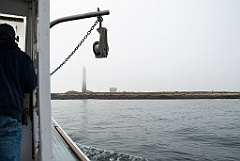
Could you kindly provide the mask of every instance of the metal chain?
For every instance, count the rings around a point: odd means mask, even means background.
[[[51,76],[55,73],[69,60],[78,49],[83,43],[91,33],[98,23],[99,22],[103,21],[101,19],[97,19],[99,20],[96,20],[92,27],[90,29],[87,33],[75,48],[70,55],[66,56],[68,57],[66,58],[65,59],[55,70],[50,73],[50,77]]]

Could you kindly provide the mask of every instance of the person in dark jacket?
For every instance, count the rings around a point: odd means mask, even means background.
[[[20,155],[21,151],[22,129],[22,119],[23,109],[24,93],[28,93],[33,91],[37,85],[37,78],[31,58],[24,52],[20,50],[17,43],[15,41],[15,33],[14,29],[11,25],[5,24],[0,24],[0,161],[20,161],[21,159]]]

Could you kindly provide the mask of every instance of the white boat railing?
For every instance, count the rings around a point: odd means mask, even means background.
[[[55,128],[58,133],[63,139],[70,148],[72,151],[76,156],[79,160],[84,161],[90,161],[90,160],[79,148],[66,133],[54,119],[52,117],[52,124],[54,128]]]

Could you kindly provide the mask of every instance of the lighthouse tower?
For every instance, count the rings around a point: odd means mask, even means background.
[[[82,92],[86,92],[86,69],[84,65],[82,75]]]

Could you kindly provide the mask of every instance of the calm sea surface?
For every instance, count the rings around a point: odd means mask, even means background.
[[[240,100],[63,100],[54,100],[52,103],[52,113],[53,117],[85,153],[92,161],[143,161],[147,160],[152,161],[183,161],[187,160],[196,161],[240,161]]]

